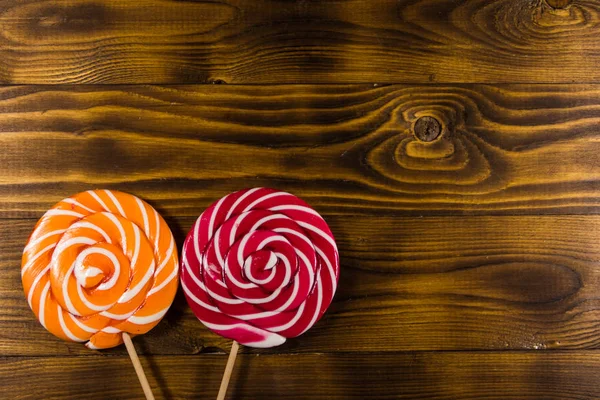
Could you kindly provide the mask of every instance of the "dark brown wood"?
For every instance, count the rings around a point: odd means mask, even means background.
[[[538,399],[559,400],[567,399],[590,400],[598,398],[600,353],[589,352],[490,352],[478,353],[466,352],[432,353],[267,355],[240,354],[228,392],[228,399],[362,399],[367,398],[434,399],[438,400],[457,399],[520,400]],[[1,398],[88,399],[104,399],[111,398],[144,399],[129,361],[126,357],[15,357],[0,359],[0,375],[3,383],[0,387]],[[215,399],[227,354],[216,355],[143,357],[142,362],[157,398],[174,399]],[[26,396],[22,389],[26,381]]]
[[[4,0],[0,9],[0,83],[21,84],[94,83],[345,83],[366,82],[389,83],[411,82],[544,83],[600,82],[600,46],[599,37],[600,0],[494,0],[379,0],[323,1],[229,0],[225,1],[125,0],[48,1],[34,0]]]
[[[36,221],[54,202],[79,191],[95,188],[118,189],[136,194],[153,204],[166,218],[179,246],[198,214],[219,197],[244,187],[269,186],[295,193],[315,207],[330,224],[339,246],[342,267],[338,292],[327,314],[307,333],[271,350],[241,348],[228,392],[230,398],[321,399],[600,399],[600,299],[600,40],[600,0],[218,0],[214,1],[140,0],[0,0],[0,399],[140,399],[144,397],[123,346],[99,352],[52,337],[36,320],[21,289],[20,254]],[[215,398],[231,342],[210,332],[196,320],[180,291],[170,311],[153,331],[133,339],[157,399]]]
[[[481,350],[598,349],[600,330],[596,321],[600,318],[598,296],[600,278],[598,233],[600,229],[600,216],[494,216],[407,218],[380,216],[355,218],[334,215],[326,217],[336,237],[341,254],[342,266],[339,290],[325,318],[304,335],[274,349],[257,351],[261,353],[312,353],[415,350]],[[4,238],[0,252],[0,290],[2,301],[0,309],[0,355],[88,355],[94,353],[79,344],[63,342],[45,331],[39,324],[30,310],[21,289],[19,267],[22,246],[34,224],[35,220],[0,220],[0,237]],[[226,350],[230,342],[210,332],[197,321],[180,293],[165,319],[150,333],[134,340],[140,354],[191,354]],[[168,221],[173,228],[179,248],[194,218],[178,219]],[[125,354],[125,348],[116,348],[103,354]],[[257,352],[243,347],[241,352]]]
[[[561,9],[565,8],[571,4],[572,2],[572,0],[546,0],[546,3],[552,7],[556,9]]]
[[[248,186],[271,186],[296,193],[325,214],[414,215],[464,214],[597,213],[600,209],[600,85],[529,85],[347,86],[276,86],[266,87],[221,85],[217,86],[153,86],[3,87],[0,94],[0,217],[39,217],[50,206],[67,195],[92,188],[101,187],[128,191],[148,200],[167,216],[195,216],[223,195]],[[445,127],[441,137],[431,143],[421,143],[413,134],[413,122],[424,116],[433,116]]]

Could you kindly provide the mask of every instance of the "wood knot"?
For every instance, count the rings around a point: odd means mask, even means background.
[[[418,119],[415,123],[413,128],[415,136],[421,141],[426,142],[431,142],[438,138],[442,131],[441,123],[436,119],[429,116],[425,116]]]
[[[546,0],[546,3],[551,7],[555,9],[561,9],[565,8],[571,4],[571,0]]]

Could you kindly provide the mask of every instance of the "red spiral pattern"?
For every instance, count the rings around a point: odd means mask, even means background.
[[[289,193],[263,188],[254,188],[229,194],[208,208],[198,219],[186,238],[182,254],[181,281],[187,300],[199,320],[212,331],[247,346],[264,348],[280,345],[288,338],[300,335],[320,319],[332,301],[339,277],[339,256],[332,233],[323,218],[299,198]]]

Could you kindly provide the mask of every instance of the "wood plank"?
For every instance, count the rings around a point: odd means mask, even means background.
[[[255,355],[243,354],[239,356],[228,393],[228,398],[243,399],[263,398],[290,399],[360,399],[367,398],[392,399],[482,399],[495,400],[546,399],[550,400],[565,399],[589,400],[598,398],[600,381],[597,371],[600,367],[600,354],[596,352],[486,352],[482,353],[462,352],[444,353],[398,353],[388,354],[366,353],[353,354]],[[0,358],[0,397],[15,399],[35,398],[54,399],[101,399],[114,398],[143,399],[142,393],[129,360],[125,357],[77,357]],[[227,355],[216,355],[143,357],[142,362],[157,398],[180,399],[215,398]]]
[[[167,216],[196,215],[226,193],[250,186],[271,186],[296,193],[325,214],[376,214],[435,215],[444,214],[597,213],[600,209],[600,85],[535,85],[353,86],[196,86],[160,86],[0,87],[0,217],[39,217],[44,210],[67,195],[91,188],[103,187],[128,191],[148,200]],[[443,131],[438,139],[428,143],[417,140],[412,131],[419,117],[435,117]]]
[[[508,83],[547,83],[600,82],[600,42],[596,39],[600,34],[600,0],[476,0],[364,0],[307,2],[303,1],[249,0],[198,1],[142,0],[134,3],[124,0],[3,0],[0,16],[0,83],[21,84],[98,83],[194,83],[223,82],[240,84],[273,83],[401,83],[457,82]]]
[[[599,247],[600,216],[544,216],[376,217],[349,218],[335,215],[327,218],[339,244],[342,264],[339,288],[333,303],[324,318],[304,335],[274,349],[260,351],[280,353],[386,351],[409,350],[475,350],[596,349],[600,348],[600,302],[597,295],[600,287]],[[93,353],[77,343],[67,343],[55,338],[41,327],[30,310],[22,292],[19,271],[21,251],[35,220],[0,220],[0,286],[0,355],[88,355]],[[195,318],[180,293],[165,319],[149,334],[133,339],[141,354],[191,354],[225,349],[230,342],[208,331]],[[180,246],[194,218],[169,220]],[[125,354],[123,347],[102,353]],[[245,347],[242,352],[253,352]]]

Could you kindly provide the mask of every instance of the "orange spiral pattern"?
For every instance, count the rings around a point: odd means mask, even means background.
[[[59,202],[39,220],[23,252],[21,275],[24,289],[30,306],[41,323],[47,330],[64,340],[86,342],[87,347],[96,349],[113,347],[122,343],[122,332],[138,335],[148,332],[162,319],[173,301],[178,285],[178,258],[174,238],[166,223],[154,208],[133,195],[110,190],[96,190],[83,192]]]

